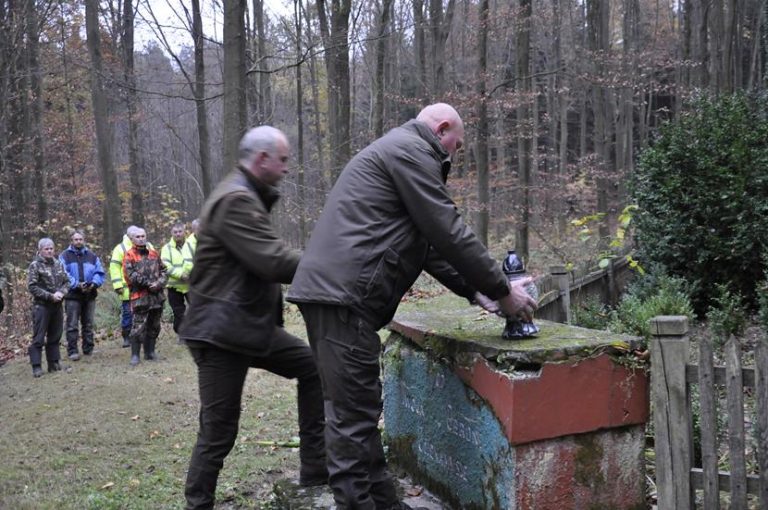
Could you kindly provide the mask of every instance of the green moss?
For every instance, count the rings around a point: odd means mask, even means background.
[[[593,434],[586,434],[575,437],[575,441],[578,447],[575,457],[575,469],[574,476],[577,482],[581,485],[590,487],[594,487],[604,485],[605,481],[601,468],[601,462],[604,452],[602,446],[597,441]]]

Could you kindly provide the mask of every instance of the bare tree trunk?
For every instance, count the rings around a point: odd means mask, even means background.
[[[247,121],[246,114],[245,79],[246,75],[245,62],[245,34],[244,17],[246,5],[246,0],[231,0],[224,3],[224,19],[223,36],[224,58],[223,126],[223,163],[225,170],[234,167],[238,157],[237,153],[239,141],[244,133]]]
[[[254,21],[256,25],[256,33],[257,49],[256,56],[258,63],[259,77],[259,106],[257,124],[266,124],[270,123],[273,115],[273,108],[270,70],[268,60],[267,41],[263,5],[263,0],[254,0],[253,9],[254,17]]]
[[[610,128],[611,117],[608,106],[609,102],[606,89],[598,83],[592,87],[592,94],[594,121],[593,141],[595,145],[597,176],[597,212],[606,214],[599,224],[599,236],[602,242],[608,241],[609,233],[609,209],[608,190],[609,182],[607,175],[610,160],[608,135]],[[602,77],[605,71],[601,62],[608,50],[608,20],[609,16],[607,3],[600,0],[587,0],[588,22],[588,44],[596,63],[593,67],[595,79]]]
[[[709,80],[710,90],[717,95],[724,87],[724,83],[722,74],[723,62],[723,56],[720,54],[724,44],[724,23],[723,0],[710,0],[708,12],[709,33]]]
[[[296,32],[296,54],[297,62],[295,70],[296,76],[297,126],[298,137],[297,146],[298,171],[297,184],[299,215],[299,236],[300,246],[304,248],[307,235],[306,230],[306,211],[304,161],[304,129],[303,106],[303,93],[301,63],[300,61],[302,54],[302,31],[301,0],[294,0],[294,20]]]
[[[332,0],[331,20],[329,25],[326,13],[326,0],[317,0],[317,7],[322,37],[326,53],[326,60],[328,87],[328,109],[330,132],[331,154],[331,180],[335,182],[343,166],[348,160],[350,156],[350,85],[348,32],[349,28],[349,17],[351,9],[351,0]]]
[[[129,134],[128,147],[130,184],[132,221],[133,225],[144,225],[144,210],[140,177],[138,150],[138,134],[136,88],[136,82],[134,70],[134,12],[132,0],[124,0],[123,27],[123,55],[124,77],[127,90],[126,99],[127,103]]]
[[[44,162],[44,152],[42,134],[42,114],[43,108],[42,85],[42,75],[39,59],[39,22],[35,0],[27,0],[27,37],[28,45],[27,52],[30,81],[31,103],[30,133],[32,144],[32,160],[34,171],[34,191],[37,203],[37,225],[44,225],[48,219],[48,208],[46,188],[46,178]]]
[[[385,62],[386,58],[388,37],[385,36],[389,22],[390,13],[393,0],[383,0],[379,19],[376,46],[376,57],[375,90],[376,94],[375,98],[374,115],[374,137],[378,138],[383,135],[384,127],[384,100],[385,78]]]
[[[478,210],[476,232],[481,241],[487,245],[488,241],[489,215],[489,180],[488,147],[489,123],[488,119],[486,87],[487,59],[487,50],[489,7],[489,0],[481,0],[479,6],[479,27],[477,84],[478,112],[476,152],[478,175]]]
[[[326,167],[324,155],[324,133],[322,128],[317,70],[317,63],[314,51],[310,51],[309,65],[310,77],[310,84],[312,93],[313,107],[313,125],[314,123],[316,153],[320,172],[319,179],[321,204],[324,198],[325,190],[329,187],[330,183],[329,173]],[[303,7],[306,24],[306,28],[308,47],[314,47],[314,42],[311,30],[311,24],[308,10]]]
[[[527,262],[529,255],[530,187],[531,183],[531,155],[532,147],[530,119],[529,97],[532,89],[532,80],[530,70],[531,29],[531,15],[532,11],[531,0],[519,0],[519,23],[517,33],[517,62],[516,66],[520,100],[517,113],[518,157],[518,170],[520,185],[519,219],[516,231],[516,239],[515,250]]]
[[[110,126],[107,102],[102,79],[103,71],[98,15],[99,0],[85,0],[87,43],[91,59],[91,90],[94,118],[96,129],[97,149],[101,179],[105,197],[103,204],[104,238],[104,245],[110,246],[118,242],[122,234],[121,203],[118,191],[117,179],[112,160],[112,131]]]
[[[453,17],[455,9],[455,0],[449,0],[444,13],[443,11],[443,0],[429,0],[430,23],[432,31],[432,68],[433,72],[432,95],[437,101],[444,100],[443,96],[445,92],[445,48],[447,39],[450,32]]]
[[[426,50],[426,46],[424,24],[424,5],[423,0],[413,0],[414,33],[417,71],[417,77],[416,98],[420,99],[422,105],[427,105],[429,102],[429,97],[427,79]]]
[[[203,198],[207,197],[212,190],[209,132],[208,126],[207,109],[205,98],[206,89],[205,76],[204,46],[205,42],[199,0],[191,0],[193,13],[192,33],[194,44],[195,66],[195,81],[194,94],[195,98],[198,140],[198,151],[203,194]]]

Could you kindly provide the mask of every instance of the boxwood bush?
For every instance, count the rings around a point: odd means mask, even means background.
[[[701,97],[693,101],[679,118],[662,126],[653,144],[640,155],[632,192],[639,209],[635,215],[636,236],[641,260],[646,263],[660,263],[673,275],[682,277],[689,282],[693,304],[698,314],[702,314],[712,302],[718,284],[728,284],[733,291],[743,296],[750,305],[756,305],[757,284],[763,277],[763,255],[768,244],[768,100],[742,95],[714,98]]]

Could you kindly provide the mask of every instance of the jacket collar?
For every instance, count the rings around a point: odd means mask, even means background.
[[[258,194],[268,211],[270,211],[275,202],[279,199],[280,194],[277,188],[266,184],[262,182],[254,176],[242,166],[238,165],[237,168],[242,176],[244,177],[248,186]]]
[[[51,257],[53,258],[48,259],[38,254],[36,254],[34,260],[41,263],[50,265],[53,264],[56,259],[56,257]]]
[[[436,153],[438,158],[441,162],[441,171],[444,183],[446,181],[451,168],[451,158],[449,154],[442,145],[437,137],[428,126],[426,123],[414,119],[401,126],[404,128],[417,134],[418,136],[427,141]]]
[[[88,251],[87,246],[83,246],[83,247],[79,249],[70,244],[67,250],[75,253],[79,253],[78,252],[85,254]]]

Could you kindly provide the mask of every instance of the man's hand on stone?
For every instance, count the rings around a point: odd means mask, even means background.
[[[529,322],[532,320],[532,314],[537,308],[537,302],[529,295],[525,289],[526,286],[533,282],[533,277],[526,277],[509,283],[510,294],[498,300],[500,310],[503,315],[510,317],[519,317],[523,320]]]
[[[475,292],[474,299],[473,297],[474,303],[481,307],[485,310],[491,313],[498,313],[500,309],[498,303],[483,294],[479,292]]]

